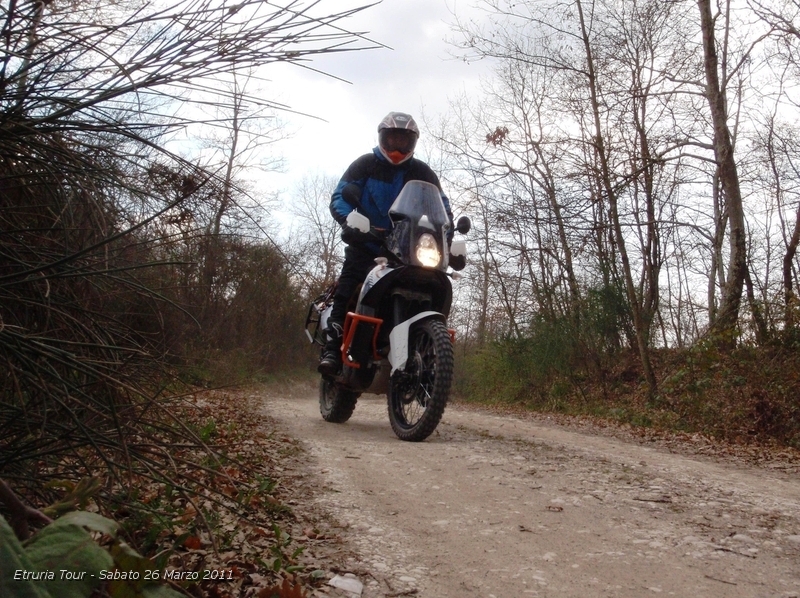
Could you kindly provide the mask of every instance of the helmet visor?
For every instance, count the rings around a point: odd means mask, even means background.
[[[398,152],[405,155],[412,153],[415,147],[417,139],[417,134],[411,130],[401,129],[391,129],[387,128],[380,131],[379,136],[379,143],[381,147],[386,153]]]

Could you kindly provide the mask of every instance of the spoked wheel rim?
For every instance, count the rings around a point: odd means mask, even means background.
[[[420,421],[431,404],[436,374],[435,369],[436,357],[434,339],[426,334],[416,334],[403,383],[402,399],[397,406],[400,423],[409,428],[413,427]]]
[[[436,320],[427,320],[412,328],[409,338],[409,348],[408,357],[405,369],[395,373],[390,382],[389,395],[389,416],[393,431],[401,440],[412,441],[422,441],[433,432],[440,421],[447,403],[453,374],[453,350],[449,334],[443,322]]]
[[[329,410],[332,409],[336,395],[336,389],[335,385],[332,380],[329,380],[323,377],[322,382],[322,388],[321,397],[325,408]]]

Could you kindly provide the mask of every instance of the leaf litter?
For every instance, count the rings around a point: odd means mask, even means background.
[[[166,557],[164,576],[166,582],[190,595],[205,598],[308,598],[319,595],[336,596],[338,591],[326,584],[344,570],[349,554],[338,534],[335,523],[303,506],[308,502],[297,498],[317,492],[316,483],[304,474],[303,461],[306,457],[298,441],[281,433],[274,420],[259,411],[256,397],[243,390],[224,390],[205,390],[190,396],[181,406],[179,417],[204,440],[206,449],[188,446],[177,447],[172,453],[178,469],[197,484],[194,492],[175,493],[173,488],[144,479],[138,480],[140,502],[150,505],[168,505],[170,515],[159,530],[130,528],[134,536],[158,534],[148,554]]]

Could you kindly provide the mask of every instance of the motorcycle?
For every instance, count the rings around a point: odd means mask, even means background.
[[[454,240],[448,245],[448,235],[451,225],[437,186],[423,181],[408,181],[388,211],[393,227],[386,236],[370,228],[369,219],[355,210],[347,216],[347,226],[369,235],[384,248],[357,293],[356,307],[347,313],[343,328],[342,369],[336,376],[322,376],[319,387],[320,412],[325,421],[342,424],[350,418],[361,393],[387,394],[390,425],[395,434],[403,441],[422,441],[432,434],[441,420],[448,400],[453,377],[455,332],[446,326],[452,300],[451,278],[461,277],[457,272],[448,273],[448,266],[458,271],[465,266],[466,244],[464,240]],[[335,288],[331,287],[310,305],[305,326],[310,342],[323,346]],[[462,215],[454,229],[465,235],[471,227],[469,218]]]

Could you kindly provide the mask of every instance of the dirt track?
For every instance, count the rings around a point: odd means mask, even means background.
[[[319,415],[315,390],[308,387],[284,393],[264,392],[263,408],[308,449],[307,475],[328,490],[317,495],[314,508],[325,511],[346,527],[344,538],[360,560],[357,575],[363,597],[414,596],[421,598],[613,597],[630,598],[662,594],[683,597],[800,597],[800,478],[796,468],[762,467],[676,454],[656,445],[647,446],[543,423],[448,406],[438,431],[424,444],[398,441],[389,427],[384,397],[363,395],[350,422],[340,425],[325,423]],[[355,596],[330,587],[330,596]]]

